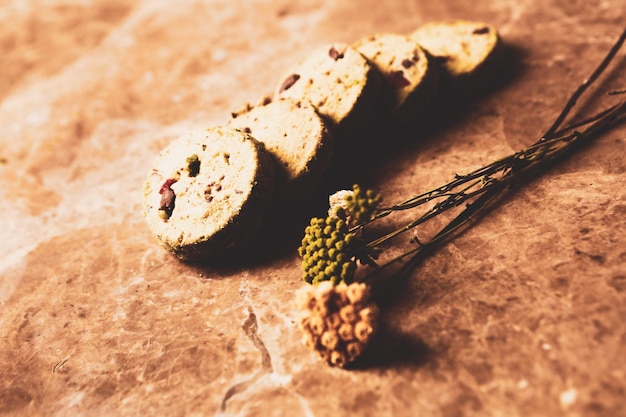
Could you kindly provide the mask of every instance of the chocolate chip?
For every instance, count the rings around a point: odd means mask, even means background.
[[[413,61],[408,59],[404,59],[401,63],[402,66],[406,69],[408,69],[413,66],[414,62]]]
[[[250,128],[248,127],[243,127],[245,128],[240,129],[244,132],[248,134],[251,134],[252,132]]]
[[[212,194],[212,188],[215,183],[214,182],[210,182],[212,183],[208,184],[204,191],[204,197],[207,202],[211,202],[212,201],[214,197],[210,194]]]
[[[479,28],[473,30],[472,34],[478,35],[482,34],[486,34],[489,33],[489,27],[485,27],[487,26]]]
[[[287,90],[293,86],[300,78],[300,74],[290,74],[285,80],[280,88],[279,92],[282,92]]]
[[[333,60],[338,61],[336,60],[341,59],[344,57],[344,53],[342,52],[337,51],[334,46],[332,47],[331,47],[329,51],[329,55]]]
[[[388,78],[390,83],[395,87],[398,88],[402,88],[410,85],[410,81],[405,78],[404,75],[403,71],[399,70],[400,71],[395,71],[390,74]]]

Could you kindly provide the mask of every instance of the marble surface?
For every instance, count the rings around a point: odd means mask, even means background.
[[[626,6],[623,1],[505,0],[374,1],[370,0],[183,0],[176,2],[153,0],[8,0],[0,3],[0,190],[4,212],[0,225],[0,415],[101,416],[105,415],[372,416],[619,416],[626,407],[626,125],[607,133],[533,180],[521,185],[478,224],[433,254],[413,272],[400,293],[384,307],[382,331],[358,366],[345,370],[328,367],[301,344],[292,299],[301,285],[297,246],[300,218],[232,264],[200,267],[181,264],[162,250],[150,234],[141,215],[141,185],[154,157],[165,144],[190,128],[221,124],[234,109],[271,91],[283,70],[313,47],[336,41],[352,42],[374,32],[406,32],[430,20],[464,18],[492,22],[515,53],[515,72],[505,84],[440,121],[438,127],[368,161],[369,167],[354,170],[355,179],[381,190],[386,201],[394,201],[447,182],[456,173],[466,172],[531,144],[549,126],[571,91],[589,74],[624,27]],[[621,65],[604,85],[608,90],[626,87],[625,52],[617,60]]]

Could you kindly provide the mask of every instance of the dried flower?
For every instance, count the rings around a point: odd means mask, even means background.
[[[308,286],[298,292],[298,306],[302,313],[299,323],[305,334],[305,344],[332,365],[344,366],[360,355],[375,331],[378,308],[370,300],[370,286],[364,284],[392,264],[404,262],[392,275],[401,276],[437,245],[454,236],[481,214],[507,190],[511,184],[546,166],[578,144],[590,141],[599,135],[626,121],[626,99],[618,102],[585,119],[563,124],[581,97],[606,69],[626,40],[626,29],[600,64],[572,95],[552,125],[537,142],[525,149],[464,175],[457,175],[449,183],[391,206],[380,208],[381,197],[375,192],[355,185],[352,191],[343,191],[331,196],[329,215],[324,219],[314,218],[306,229],[299,252],[302,257],[303,276],[306,282],[320,285],[316,287]],[[408,250],[378,266],[374,261],[381,252],[380,245],[452,209],[458,209],[458,213],[430,239],[423,242],[414,235]],[[380,236],[366,240],[362,237],[363,231],[369,224],[396,212],[409,210],[425,206],[425,210],[410,222]],[[356,281],[357,262],[376,267],[373,271]],[[609,95],[626,95],[624,91],[611,91]]]
[[[326,280],[334,283],[345,282],[352,282],[356,267],[356,263],[353,256],[353,248],[355,241],[355,236],[349,232],[343,212],[340,210],[337,215],[324,218],[313,218],[307,227],[298,252],[302,258],[303,279],[310,284],[316,284]]]
[[[352,193],[345,195],[346,205],[346,210],[353,221],[352,225],[354,226],[363,224],[370,220],[376,211],[382,199],[379,193],[371,189],[362,189],[357,183],[353,187]]]
[[[352,362],[362,353],[374,334],[377,327],[378,307],[370,300],[370,289],[366,284],[360,283],[347,284],[343,282],[335,285],[330,281],[325,281],[316,286],[305,286],[296,292],[296,303],[300,313],[298,323],[304,334],[304,344],[333,366],[343,367]]]
[[[302,259],[303,280],[311,284],[315,284],[326,281],[351,283],[354,279],[354,274],[357,268],[357,260],[363,264],[373,265],[379,251],[377,247],[364,244],[359,233],[349,229],[371,219],[380,201],[380,196],[372,190],[363,190],[356,184],[352,191],[345,191],[330,197],[331,208],[327,217],[323,218],[312,218],[309,225],[305,229],[305,234],[301,242],[298,252]]]
[[[329,198],[329,203],[330,207],[328,213],[329,216],[336,215],[337,210],[344,210],[346,217],[346,222],[350,228],[361,225],[369,221],[374,215],[382,199],[379,193],[371,189],[363,189],[359,184],[354,184],[352,190],[341,190],[333,194]]]

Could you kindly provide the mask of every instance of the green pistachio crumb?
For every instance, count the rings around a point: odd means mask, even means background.
[[[188,172],[190,177],[194,177],[198,175],[200,170],[200,162],[199,158],[197,154],[193,154],[186,159],[187,167]]]

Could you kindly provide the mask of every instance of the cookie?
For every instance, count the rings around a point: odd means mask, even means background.
[[[448,92],[459,94],[472,93],[484,87],[490,82],[489,77],[493,75],[501,61],[503,49],[501,38],[494,26],[481,22],[462,20],[435,22],[426,23],[408,35],[418,43],[440,62],[446,80]]]
[[[335,139],[337,151],[350,150],[356,143],[360,133],[367,130],[369,123],[375,118],[381,89],[380,75],[361,53],[345,44],[337,43],[316,49],[289,69],[281,79],[275,92],[275,99],[290,98],[301,101],[309,100],[328,124]]]
[[[192,131],[173,141],[160,152],[144,184],[143,212],[151,231],[165,248],[181,260],[196,262],[210,261],[229,254],[250,242],[262,225],[266,212],[270,206],[274,188],[274,162],[262,144],[244,132],[233,128],[216,127],[205,130]]]
[[[277,163],[276,178],[276,192],[277,204],[284,209],[294,207],[306,201],[314,190],[318,188],[323,179],[333,154],[333,138],[321,117],[311,103],[304,100],[298,101],[288,98],[266,101],[254,107],[248,106],[241,111],[232,113],[232,118],[227,125],[244,131],[263,143],[268,151],[275,157]]]
[[[406,123],[414,119],[435,95],[438,79],[438,71],[430,57],[418,43],[409,36],[397,34],[376,34],[357,41],[353,46],[373,64],[383,76],[387,90],[389,109],[392,121]]]

